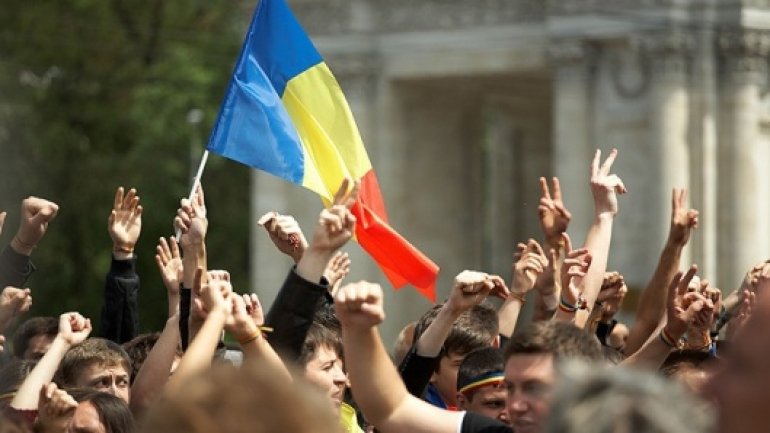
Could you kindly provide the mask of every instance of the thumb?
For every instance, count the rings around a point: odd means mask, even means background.
[[[52,206],[44,206],[30,219],[30,223],[36,225],[45,223],[51,220],[57,215],[58,209]]]

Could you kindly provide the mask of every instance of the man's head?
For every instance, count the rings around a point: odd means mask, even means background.
[[[720,361],[712,357],[707,352],[686,350],[672,353],[666,360],[660,370],[664,376],[674,379],[695,395],[702,396],[707,383],[715,373]]]
[[[57,371],[55,378],[56,383],[62,388],[87,388],[105,392],[119,397],[128,403],[130,398],[131,361],[128,355],[120,346],[113,342],[102,338],[91,338],[78,345],[71,348],[65,355]]]
[[[444,343],[442,351],[438,365],[430,381],[438,391],[444,401],[451,406],[456,406],[457,378],[458,369],[464,358],[468,353],[481,348],[495,346],[498,342],[498,320],[496,311],[492,307],[483,304],[476,306],[460,315],[453,324],[450,332]],[[439,305],[428,311],[419,321],[415,331],[414,341],[418,341],[422,334],[436,317],[441,306]]]
[[[581,359],[591,362],[602,363],[604,358],[600,343],[594,336],[570,324],[554,321],[532,323],[512,337],[505,349],[505,386],[507,393],[507,403],[508,415],[514,430],[518,433],[528,433],[540,431],[550,408],[551,392],[556,382],[555,361],[562,359]]]
[[[25,321],[19,326],[13,339],[13,346],[14,356],[20,359],[31,360],[39,360],[47,351],[56,336],[58,332],[58,319],[51,317],[34,317]]]
[[[767,331],[770,327],[770,296],[766,292],[759,297],[750,318],[735,337],[722,365],[706,387],[706,394],[716,402],[719,410],[718,431],[725,433],[745,433],[766,431],[770,425],[770,413],[767,409],[767,403],[770,399],[770,344],[770,335]]]
[[[503,371],[504,366],[502,352],[497,348],[488,347],[476,350],[468,354],[463,361],[458,371],[457,386],[458,392],[456,397],[459,409],[484,415],[491,418],[496,418],[505,423],[509,421],[505,403],[506,393],[503,383],[504,376]]]
[[[133,433],[135,423],[131,412],[126,402],[114,395],[89,389],[74,389],[67,392],[79,403],[73,416],[70,427],[71,431],[82,433]]]
[[[544,433],[626,432],[649,433],[699,433],[711,431],[713,415],[693,398],[685,393],[679,386],[656,375],[625,369],[621,367],[603,368],[577,361],[559,361],[559,381],[544,429]]]
[[[327,395],[337,411],[343,400],[347,384],[347,377],[344,370],[342,342],[339,322],[330,310],[322,310],[317,312],[309,329],[298,361],[303,370],[305,379]]]
[[[158,340],[161,334],[159,332],[142,334],[125,343],[122,344],[122,348],[126,351],[131,361],[131,383],[135,380],[141,368],[150,352]],[[174,371],[183,354],[180,347],[178,347],[176,356],[173,364],[170,373]]]

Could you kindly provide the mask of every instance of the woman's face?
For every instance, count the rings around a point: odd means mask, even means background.
[[[345,390],[347,386],[347,377],[343,368],[343,363],[336,351],[330,347],[323,345],[316,349],[314,355],[306,365],[304,371],[305,378],[324,392],[330,399],[335,409],[338,410],[343,400]]]

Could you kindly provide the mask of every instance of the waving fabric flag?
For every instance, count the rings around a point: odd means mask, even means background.
[[[398,288],[409,282],[431,301],[435,301],[435,283],[438,267],[389,226],[378,182],[349,107],[337,81],[284,0],[261,0],[250,26],[207,148],[211,151],[305,187],[319,194],[325,202],[329,203],[345,177],[361,180],[361,190],[358,201],[352,210],[357,219],[355,234],[359,243],[378,264],[393,285]]]

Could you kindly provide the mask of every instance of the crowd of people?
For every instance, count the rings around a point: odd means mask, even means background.
[[[627,192],[622,181],[611,169],[618,152],[613,149],[604,161],[597,150],[587,182],[594,200],[594,217],[580,248],[567,234],[571,216],[563,201],[559,181],[540,178],[542,197],[537,211],[543,234],[515,245],[511,279],[467,269],[456,275],[449,297],[403,328],[390,354],[377,332],[387,315],[381,286],[369,282],[343,283],[352,263],[342,249],[354,236],[358,183],[344,180],[330,206],[322,211],[308,240],[293,217],[271,211],[258,221],[279,251],[294,259],[274,303],[265,310],[255,294],[239,294],[232,286],[228,272],[208,269],[206,242],[208,224],[203,189],[199,187],[191,200],[183,199],[173,221],[177,237],[161,238],[156,248],[156,262],[168,296],[168,319],[160,332],[138,335],[139,278],[135,265],[143,209],[136,191],[118,188],[107,220],[114,248],[104,287],[102,313],[97,324],[76,312],[64,312],[58,317],[25,317],[35,291],[24,287],[35,269],[30,258],[57,214],[58,204],[31,196],[21,203],[20,227],[0,256],[0,332],[16,329],[0,341],[0,432],[89,433],[165,432],[237,433],[248,432],[517,433],[687,433],[694,432],[749,433],[770,432],[770,412],[763,407],[770,399],[770,322],[770,260],[752,266],[736,289],[723,292],[698,275],[698,268],[679,259],[698,223],[699,213],[687,207],[687,190],[673,189],[670,232],[648,285],[640,294],[634,320],[625,325],[616,319],[628,292],[622,273],[607,271],[613,222],[619,209],[618,196]],[[531,321],[518,320],[525,301],[534,303]],[[224,345],[225,331],[238,347]],[[6,216],[0,213],[0,231]]]

